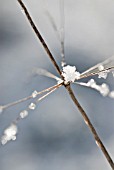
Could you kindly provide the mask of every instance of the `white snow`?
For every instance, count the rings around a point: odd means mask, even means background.
[[[114,98],[114,91],[112,91],[109,93],[109,97]]]
[[[22,110],[24,111],[20,112],[20,116],[22,119],[28,116],[28,111],[26,110]]]
[[[29,106],[29,109],[34,110],[36,108],[36,104],[35,103],[31,103]]]
[[[38,93],[36,90],[32,93],[32,97],[35,98],[37,97]]]
[[[62,75],[63,75],[65,81],[65,85],[66,84],[70,82],[74,82],[74,81],[79,79],[80,75],[80,73],[76,71],[76,67],[74,66],[66,65],[68,66],[63,67]]]
[[[16,135],[18,130],[16,125],[15,124],[11,124],[8,128],[4,130],[4,134],[1,139],[1,142],[4,146],[8,141],[12,140],[16,140]]]

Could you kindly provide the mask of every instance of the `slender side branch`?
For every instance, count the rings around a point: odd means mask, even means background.
[[[22,1],[23,0],[18,0],[19,3],[22,8],[23,9],[26,16],[29,22],[35,33],[37,37],[40,41],[42,45],[47,53],[53,64],[60,75],[61,75],[61,72],[59,67],[52,54],[49,49],[42,36],[34,23],[26,7]]]
[[[12,106],[14,106],[18,104],[33,98],[33,94],[29,96],[24,98],[11,103],[1,106],[3,108],[1,109],[6,109]],[[52,90],[60,87],[63,83],[59,83],[61,84],[57,84],[55,85],[50,87],[38,92],[36,92],[36,97],[41,94],[47,92],[52,91]]]
[[[46,89],[47,93],[42,96],[34,101],[35,106],[35,108],[37,103],[38,105],[38,101],[39,102],[45,98],[56,90],[62,86],[62,84],[57,84],[59,85],[54,86],[56,87],[52,86],[54,87],[49,90],[51,91],[47,90]],[[22,119],[24,118],[20,116],[22,115],[18,114],[20,115],[12,122],[15,124],[16,124]],[[29,107],[25,110],[23,111],[27,112],[32,108]],[[22,110],[21,114],[23,112]],[[30,106],[30,105],[29,104],[29,106]],[[33,108],[33,110],[34,110],[34,109]]]
[[[83,117],[84,120],[87,125],[92,133],[95,139],[96,143],[98,146],[102,151],[107,160],[112,168],[114,170],[114,165],[113,161],[110,156],[104,145],[98,135],[94,127],[91,122],[86,113],[76,98],[69,84],[68,86],[67,84],[66,88],[75,105],[79,108],[78,109]]]
[[[100,73],[107,71],[111,72],[109,71],[114,70],[114,66],[112,67],[110,67],[105,69],[101,71],[99,71],[88,73],[90,72],[86,73],[81,73],[79,80],[84,78],[92,76],[97,75]]]

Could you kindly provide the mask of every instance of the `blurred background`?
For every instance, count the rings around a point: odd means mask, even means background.
[[[111,169],[103,154],[97,146],[89,129],[85,124],[81,115],[71,100],[65,89],[62,87],[60,88],[38,104],[37,108],[25,119],[19,122],[19,133],[15,142],[10,142],[4,146],[0,146],[0,170],[56,170],[106,170]],[[6,104],[30,95],[35,90],[40,91],[55,84],[56,82],[50,78],[39,76],[35,76],[31,73],[34,68],[44,68],[56,75],[58,75],[56,71],[40,43],[37,39],[24,15],[23,14],[17,0],[6,1],[8,0],[0,1],[0,105]],[[64,5],[65,15],[65,54],[67,63],[71,65],[75,65],[80,72],[106,59],[114,54],[114,0],[67,0]],[[77,85],[72,85],[75,94],[87,113],[106,147],[114,160],[114,100],[102,96],[97,92],[91,89]],[[41,33],[48,45],[59,65],[61,61],[60,54],[60,43],[52,26],[46,13],[47,8],[53,17],[58,27],[60,26],[60,15],[59,0],[32,0],[34,1],[24,0],[24,1]],[[2,134],[4,129],[9,126],[19,113],[21,111],[27,107],[29,102],[25,102],[14,107],[12,107],[4,111],[0,116],[0,137]],[[111,89],[114,89],[114,80],[110,74],[106,81],[95,78],[98,83],[106,82],[110,85]]]

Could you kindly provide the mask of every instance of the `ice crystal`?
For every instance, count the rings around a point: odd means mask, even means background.
[[[112,91],[109,93],[109,97],[114,98],[114,91]]]
[[[57,84],[59,84],[63,83],[63,80],[61,78],[57,78],[59,79],[55,79],[57,80]]]
[[[98,66],[98,69],[100,71],[100,73],[98,73],[98,78],[103,78],[106,79],[109,72],[109,70],[104,70],[106,68],[101,64]],[[103,71],[104,70],[104,71]]]
[[[23,9],[21,9],[22,14],[25,15],[25,13]]]
[[[103,71],[104,70],[104,66],[100,64],[98,67],[99,71]]]
[[[22,110],[24,111],[20,112],[20,116],[22,119],[28,116],[28,111],[26,110]]]
[[[36,90],[32,93],[32,97],[34,98],[37,97],[38,93]]]
[[[110,92],[109,87],[106,83],[103,83],[100,87],[99,85],[99,89],[100,93],[104,96],[107,96],[109,93]]]
[[[62,74],[64,78],[66,84],[70,82],[74,82],[77,78],[78,80],[80,76],[80,73],[76,71],[76,68],[77,67],[68,65],[64,67],[63,68]]]
[[[96,85],[96,81],[95,83],[94,79],[90,79],[87,83],[87,86],[93,87],[93,89]]]
[[[109,72],[110,71],[105,70],[107,71],[103,71],[98,74],[98,78],[102,78],[106,79]]]
[[[29,105],[29,109],[34,110],[36,108],[36,104],[32,103]]]
[[[4,130],[4,134],[1,139],[1,140],[2,145],[5,145],[8,141],[12,140],[16,140],[16,136],[18,129],[17,131],[17,126],[15,124],[11,124],[8,128]]]

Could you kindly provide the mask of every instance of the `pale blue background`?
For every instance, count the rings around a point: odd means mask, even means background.
[[[68,170],[106,170],[110,169],[109,165],[101,152],[96,145],[92,136],[89,130],[86,126],[79,112],[72,102],[69,96],[64,88],[61,88],[40,103],[35,111],[31,113],[27,119],[19,123],[19,132],[17,142],[12,142],[4,147],[0,146],[0,170]],[[35,77],[31,74],[34,67],[41,67],[47,69],[57,75],[57,74],[41,45],[37,40],[27,21],[22,13],[19,5],[16,0],[0,0],[0,104],[6,104],[26,96],[30,95],[33,90],[41,90],[55,84],[55,81],[45,77]],[[67,63],[72,65],[76,65],[79,71],[83,71],[93,65],[113,55],[114,53],[114,0],[68,0],[65,3],[65,52]],[[76,85],[72,85],[77,97],[91,119],[100,136],[114,160],[114,101],[108,98],[104,98],[94,90]],[[44,6],[44,1],[39,0],[25,1],[37,26],[44,37],[57,61],[60,65],[60,45],[55,33],[45,13],[47,7],[53,16],[57,25],[59,25],[60,17],[58,2],[58,0],[46,0],[47,6]],[[13,121],[20,111],[26,108],[27,103],[25,103],[6,110],[0,117],[0,135],[2,135],[3,130]],[[111,88],[114,89],[114,79],[110,75],[107,81],[109,83]],[[99,84],[105,80],[98,80]]]

